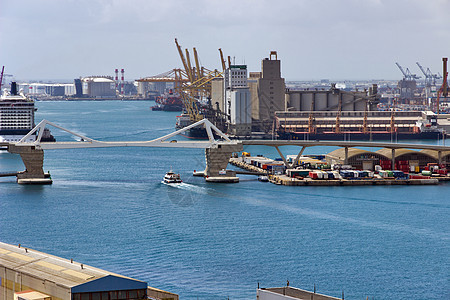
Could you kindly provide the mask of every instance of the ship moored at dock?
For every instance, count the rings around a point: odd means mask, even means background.
[[[18,142],[33,129],[35,113],[36,109],[33,100],[24,95],[23,91],[17,91],[17,86],[15,82],[12,82],[10,91],[4,90],[0,98],[0,142]],[[44,129],[42,136],[42,141],[53,142],[56,141],[48,129]],[[34,142],[36,139],[36,134],[32,134],[24,142]]]

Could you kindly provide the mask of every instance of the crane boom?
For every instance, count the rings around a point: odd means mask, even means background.
[[[189,79],[191,82],[195,81],[195,77],[192,68],[190,60],[190,57],[188,49],[185,49],[186,53],[186,59],[189,70],[188,75]]]
[[[181,59],[186,72],[189,79],[191,79],[189,73],[190,75],[190,70],[188,66],[185,58],[183,54],[183,52],[180,45],[178,43],[176,38],[175,37],[175,42]]]
[[[219,50],[221,62],[221,65],[223,69],[224,72],[226,68],[226,66],[222,50],[221,48],[217,49]]]
[[[408,68],[406,68],[406,71],[400,66],[398,62],[395,63],[400,70],[404,76],[404,79],[407,80],[411,80],[420,79],[420,77],[415,74],[412,74]]]
[[[395,63],[400,70],[406,79],[407,75],[407,74],[404,70],[399,64],[397,61],[396,63]]]
[[[429,68],[426,72],[424,69],[419,63],[420,62],[416,62],[416,64],[417,64],[419,68],[422,72],[424,74],[425,78],[429,78],[430,74],[427,72],[429,72]]]
[[[201,68],[199,64],[198,56],[195,46],[193,49],[195,62],[196,66],[197,78],[198,79],[202,77],[201,72]]]

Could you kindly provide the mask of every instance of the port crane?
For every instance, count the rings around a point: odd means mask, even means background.
[[[187,76],[184,70],[180,69],[173,69],[166,72],[156,75],[148,77],[141,78],[135,81],[142,82],[163,82],[174,83],[174,87],[175,89],[181,86],[183,82],[188,82]]]
[[[421,66],[419,62],[416,62],[417,65],[425,77],[425,85],[428,87],[432,85],[435,85],[437,79],[441,79],[442,77],[439,73],[435,74],[434,75],[428,67],[426,71],[425,70],[422,66]]]
[[[404,79],[410,81],[420,79],[421,77],[416,75],[416,74],[411,73],[409,69],[407,67],[405,71],[398,62],[397,62],[395,63],[400,70],[404,76]]]
[[[176,38],[175,43],[184,68],[183,74],[185,74],[187,80],[182,82],[181,86],[178,89],[183,101],[186,111],[190,118],[191,122],[196,122],[201,120],[206,117],[213,118],[215,114],[211,106],[204,108],[200,102],[200,100],[205,99],[209,100],[211,96],[211,81],[217,78],[222,78],[224,73],[217,70],[210,70],[200,65],[196,48],[193,48],[195,67],[192,66],[189,50],[186,48],[184,53]],[[223,64],[224,66],[224,61],[222,59]]]

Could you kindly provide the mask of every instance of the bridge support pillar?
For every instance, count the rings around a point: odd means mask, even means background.
[[[344,159],[344,165],[348,165],[348,147],[344,147],[344,156],[345,154]]]
[[[391,151],[392,151],[391,154],[392,155],[391,162],[391,170],[395,170],[395,148],[392,148]]]
[[[236,171],[226,170],[226,169],[230,159],[233,152],[239,152],[243,150],[242,144],[221,144],[220,143],[205,149],[206,167],[205,172],[206,182],[223,182],[230,183],[239,182],[239,178],[236,177]]]
[[[8,151],[11,153],[19,154],[25,166],[26,170],[21,172],[18,172],[17,177],[17,182],[20,184],[51,184],[52,182],[51,178],[49,178],[48,174],[44,174],[43,170],[43,166],[44,152],[42,149],[36,149],[35,146],[16,146],[10,144],[8,147]]]

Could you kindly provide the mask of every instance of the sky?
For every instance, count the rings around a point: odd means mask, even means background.
[[[130,80],[156,75],[182,66],[174,41],[176,37],[183,49],[196,47],[202,65],[209,69],[221,69],[218,48],[222,48],[225,56],[231,56],[236,64],[247,64],[249,71],[260,71],[261,60],[269,56],[270,51],[277,51],[282,67],[282,76],[288,80],[317,80],[321,79],[342,80],[401,79],[402,75],[395,62],[422,76],[416,62],[436,73],[442,73],[442,57],[450,57],[450,0],[237,0],[156,0],[0,0],[0,66],[4,65],[7,74],[12,74],[17,79],[69,79],[92,75],[114,75],[114,68],[125,68],[125,79]]]

